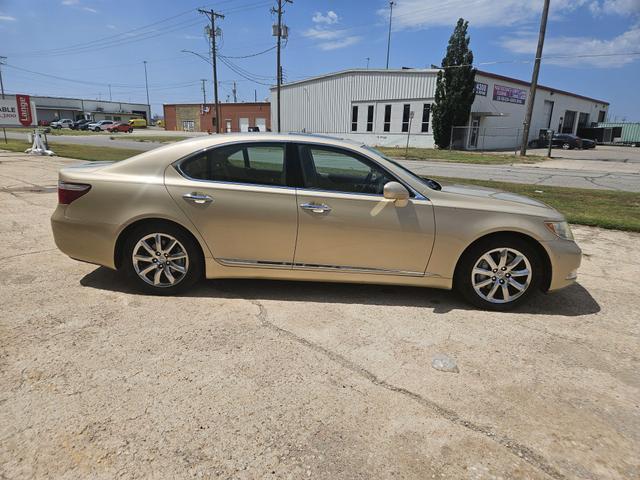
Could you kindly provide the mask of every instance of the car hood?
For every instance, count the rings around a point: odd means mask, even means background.
[[[478,186],[453,184],[454,185],[442,185],[442,192],[463,196],[469,198],[476,198],[486,206],[491,205],[495,209],[500,210],[505,207],[511,210],[514,207],[522,213],[527,213],[533,215],[540,215],[545,217],[563,219],[562,215],[552,207],[538,200],[525,196],[496,189]]]

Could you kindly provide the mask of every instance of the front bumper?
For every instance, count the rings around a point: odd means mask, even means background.
[[[573,241],[558,239],[556,240],[543,243],[544,247],[548,254],[551,262],[551,269],[552,273],[549,287],[549,291],[555,291],[566,287],[574,283],[577,278],[577,271],[580,266],[582,257],[582,252],[578,245]]]
[[[65,216],[66,205],[58,205],[51,218],[52,231],[56,245],[63,253],[74,259],[115,269],[114,254],[117,234],[111,225],[95,222],[78,222]]]

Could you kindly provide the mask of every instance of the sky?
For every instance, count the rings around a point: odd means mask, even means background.
[[[265,100],[269,95],[269,85],[275,83],[276,57],[271,27],[276,18],[271,10],[277,0],[219,0],[214,2],[183,0],[0,0],[0,56],[7,57],[2,69],[6,93],[94,98],[146,103],[144,60],[147,64],[150,101],[153,113],[162,114],[162,103],[203,102],[201,79],[205,79],[207,102],[213,98],[211,65],[186,49],[208,57],[209,47],[204,28],[209,19],[196,11],[200,6],[226,15],[216,23],[220,30],[218,54],[223,57],[219,64],[220,100],[232,100],[234,80],[239,101]],[[609,101],[611,119],[640,122],[640,0],[552,0],[540,78],[541,84]],[[389,68],[411,67],[422,68],[440,64],[455,22],[460,17],[467,19],[477,68],[529,81],[531,77],[543,0],[396,0],[393,15]],[[385,0],[298,0],[285,4],[284,22],[290,29],[282,54],[285,82],[351,68],[385,68],[390,3]]]

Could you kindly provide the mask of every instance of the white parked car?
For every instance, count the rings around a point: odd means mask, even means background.
[[[55,121],[50,123],[50,127],[53,128],[57,129],[66,128],[70,128],[73,124],[73,120],[69,119],[61,119],[57,121]]]
[[[88,130],[99,132],[97,131],[104,131],[106,130],[114,124],[114,122],[110,120],[99,120],[101,121],[90,123],[88,126]]]

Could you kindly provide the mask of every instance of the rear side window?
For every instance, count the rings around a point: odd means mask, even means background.
[[[186,176],[198,180],[229,182],[274,186],[286,186],[285,163],[285,148],[283,144],[239,144],[220,147],[198,154],[186,160],[180,165],[180,169]]]

